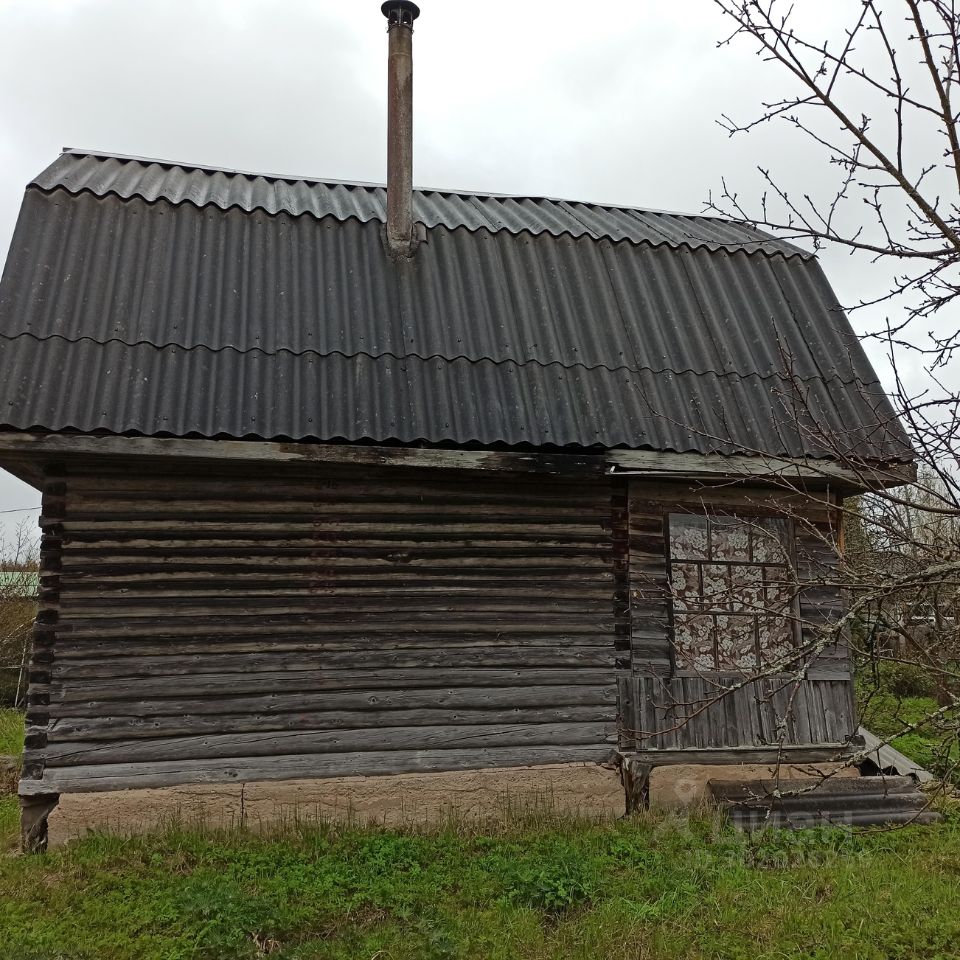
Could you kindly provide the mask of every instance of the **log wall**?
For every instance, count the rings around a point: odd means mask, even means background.
[[[317,471],[248,474],[152,473],[74,465],[52,481],[44,499],[44,588],[47,601],[30,693],[30,730],[22,793],[85,791],[196,782],[372,774],[606,759],[616,744],[616,691],[610,484],[603,480],[584,483],[368,470],[363,477]]]

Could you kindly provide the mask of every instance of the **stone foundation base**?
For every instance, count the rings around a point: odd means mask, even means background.
[[[778,767],[774,764],[727,764],[719,765],[687,764],[667,765],[653,768],[650,773],[649,786],[649,801],[651,809],[672,810],[688,808],[707,804],[710,800],[708,784],[711,779],[732,780],[751,780],[776,777],[787,779],[816,777],[831,774],[838,776],[859,776],[859,771],[840,763],[783,764]]]
[[[371,777],[356,777],[235,784],[195,785],[86,794],[63,794],[48,820],[48,847],[53,848],[92,831],[106,831],[124,835],[147,832],[174,822],[212,827],[244,827],[259,830],[300,821],[348,822],[394,826],[438,823],[448,819],[476,821],[499,819],[514,811],[538,810],[579,815],[593,819],[611,819],[625,815],[624,792],[618,770],[594,764],[563,764],[546,766]]]
[[[449,820],[478,822],[502,820],[512,814],[537,812],[578,815],[592,819],[614,819],[625,815],[625,793],[618,770],[600,765],[579,763],[527,767],[373,777],[360,777],[182,786],[97,793],[62,794],[47,823],[49,848],[58,847],[93,830],[129,835],[160,829],[172,823],[213,828],[243,827],[260,831],[299,822],[377,824],[390,827],[429,825]],[[652,810],[681,810],[709,804],[709,780],[759,779],[777,776],[787,779],[825,775],[858,776],[858,770],[835,763],[769,765],[761,764],[679,764],[654,767],[649,775],[649,802]]]

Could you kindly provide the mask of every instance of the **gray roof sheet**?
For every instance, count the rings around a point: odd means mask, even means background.
[[[428,224],[427,239],[411,262],[393,263],[382,250],[382,188],[260,177],[136,160],[69,153],[29,186],[0,289],[0,424],[17,429],[80,430],[159,435],[629,447],[698,452],[756,452],[792,456],[829,456],[837,450],[871,459],[909,459],[911,452],[865,356],[815,260],[738,224],[544,200],[419,193],[418,216]]]

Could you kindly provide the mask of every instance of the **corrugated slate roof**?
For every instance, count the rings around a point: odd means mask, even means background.
[[[13,428],[218,437],[591,446],[828,457],[837,449],[871,459],[910,458],[909,448],[878,382],[815,260],[738,224],[544,200],[420,193],[418,214],[429,230],[413,261],[394,262],[383,252],[383,188],[261,177],[146,161],[68,153],[29,186],[0,289],[0,424]]]

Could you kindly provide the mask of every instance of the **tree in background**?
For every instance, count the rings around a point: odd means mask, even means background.
[[[835,171],[835,183],[821,195],[790,192],[791,170],[759,169],[764,187],[748,201],[727,181],[707,209],[819,249],[830,245],[889,268],[890,284],[845,307],[875,321],[865,339],[881,344],[888,361],[893,404],[918,454],[917,482],[845,501],[843,522],[828,535],[812,528],[805,532],[829,541],[823,546],[844,553],[839,570],[831,563],[815,574],[824,589],[843,588],[849,601],[846,614],[831,624],[800,624],[803,644],[744,673],[743,684],[765,678],[800,683],[808,667],[838,638],[849,643],[859,669],[862,712],[884,738],[905,745],[918,736],[937,747],[915,758],[960,783],[960,609],[960,395],[957,351],[960,347],[960,134],[956,102],[960,80],[960,14],[944,0],[850,0],[847,27],[830,38],[814,37],[789,0],[714,0],[733,28],[721,45],[749,42],[769,65],[772,82],[784,82],[791,93],[761,106],[759,115],[743,123],[724,116],[722,123],[733,136],[777,122],[821,153],[824,171]],[[849,438],[817,436],[831,445],[836,462],[861,477],[865,488],[882,488],[883,471],[851,456]],[[792,421],[795,428],[817,421],[813,411]],[[805,495],[803,487],[783,480],[793,496]],[[803,511],[797,511],[795,525],[804,526]],[[802,406],[803,384],[794,390]]]
[[[38,582],[38,558],[36,542],[27,523],[22,523],[9,540],[0,542],[0,706],[21,706],[26,692],[26,667],[29,657],[29,645],[33,621],[36,613],[36,598]]]

